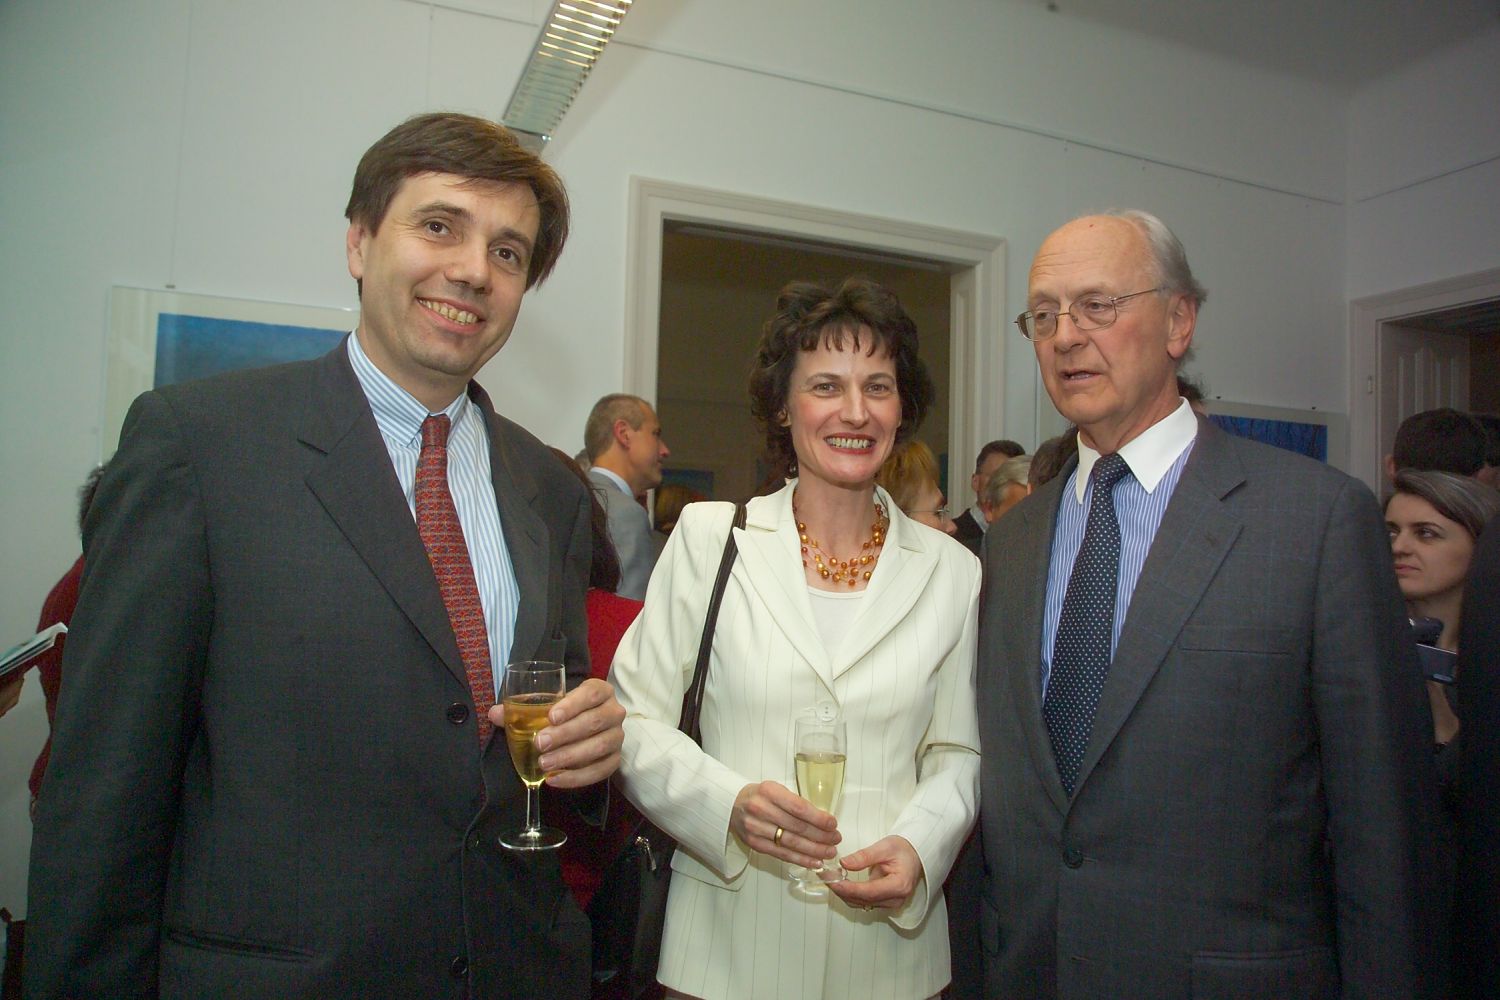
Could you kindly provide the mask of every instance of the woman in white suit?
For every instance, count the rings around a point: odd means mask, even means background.
[[[620,776],[627,798],[677,839],[659,977],[671,995],[704,998],[919,1000],[937,995],[949,978],[948,937],[941,885],[976,815],[978,755],[973,672],[979,563],[960,543],[903,515],[874,479],[894,444],[913,434],[933,396],[912,323],[888,290],[858,278],[834,290],[802,283],[788,285],[763,333],[751,379],[752,412],[765,427],[770,451],[798,474],[778,493],[751,501],[716,627],[701,720],[702,750],[675,727],[695,660],[710,592],[734,511],[727,503],[686,507],[649,584],[644,611],[620,645],[610,676],[628,713]],[[831,704],[848,726],[848,761],[836,815],[821,811],[794,793],[793,719]],[[785,865],[813,866],[838,857],[852,876],[811,902],[792,891]]]

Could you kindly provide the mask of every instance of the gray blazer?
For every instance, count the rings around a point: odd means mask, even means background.
[[[463,998],[490,998],[588,997],[588,926],[563,885],[555,852],[524,855],[498,847],[497,833],[522,823],[524,796],[501,735],[479,747],[468,682],[434,575],[370,410],[341,346],[321,359],[164,388],[137,399],[85,529],[86,572],[65,660],[53,755],[37,816],[29,881],[28,998]],[[538,441],[494,412],[481,389],[470,387],[487,420],[495,493],[521,593],[515,655],[565,660],[576,680],[588,674],[583,605],[590,546],[586,491]]]
[[[634,600],[644,600],[647,585],[660,549],[653,537],[649,517],[643,507],[632,497],[627,495],[614,481],[594,470],[589,471],[594,493],[606,509],[609,534],[619,560],[621,573],[616,595]]]
[[[1056,512],[1068,475],[1060,475],[997,522],[988,534],[978,667],[982,834],[986,871],[981,913],[987,996],[1021,1000],[1056,997],[1245,998],[1420,997],[1431,995],[1423,952],[1433,915],[1428,909],[1431,822],[1436,804],[1429,717],[1378,508],[1363,485],[1320,463],[1227,435],[1204,422],[1134,592],[1072,800],[1062,789],[1041,713],[1040,654],[1047,573]]]

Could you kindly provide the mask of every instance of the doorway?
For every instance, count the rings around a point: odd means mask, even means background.
[[[664,309],[663,260],[668,241],[719,240],[754,247],[757,257],[778,249],[830,257],[838,278],[862,272],[882,281],[878,270],[892,266],[936,277],[947,298],[946,338],[923,328],[923,355],[931,361],[936,340],[945,340],[947,393],[946,450],[951,456],[945,489],[952,505],[968,503],[966,465],[982,441],[1002,435],[1004,356],[997,332],[1004,328],[1004,239],[632,177],[626,297],[624,389],[661,404],[663,383],[660,366]],[[749,340],[725,347],[725,363],[739,366],[731,396],[727,385],[714,393],[724,415],[737,408],[745,427],[750,425],[743,378],[759,326],[774,308],[774,291],[759,304],[753,326],[735,333]],[[718,495],[733,496],[727,485],[754,477],[753,463],[749,473],[731,471]],[[921,433],[932,444],[936,421],[930,417]],[[778,275],[774,287],[802,275]],[[674,446],[671,427],[667,427],[667,442]],[[739,458],[720,459],[744,464]]]
[[[1383,458],[1391,451],[1397,426],[1409,415],[1442,406],[1474,412],[1500,413],[1500,269],[1355,302],[1351,304],[1350,470],[1379,495],[1384,485]]]

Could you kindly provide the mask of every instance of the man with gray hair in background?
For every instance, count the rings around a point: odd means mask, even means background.
[[[1020,331],[1033,345],[1044,385],[1060,413],[1079,427],[1077,459],[990,528],[978,658],[983,853],[987,864],[981,917],[987,998],[1426,997],[1438,995],[1429,828],[1436,804],[1430,719],[1378,508],[1365,486],[1322,463],[1228,435],[1194,413],[1175,386],[1178,367],[1192,343],[1203,292],[1176,237],[1153,215],[1119,212],[1076,219],[1047,237],[1033,262]]]
[[[649,402],[637,396],[618,393],[604,396],[594,406],[585,425],[585,446],[591,466],[587,474],[607,514],[609,535],[619,558],[621,573],[617,595],[642,601],[657,555],[648,514],[639,499],[662,482],[662,461],[671,453],[663,442],[661,424]]]

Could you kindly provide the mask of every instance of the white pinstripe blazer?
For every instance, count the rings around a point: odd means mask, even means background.
[[[628,799],[678,839],[659,977],[669,987],[706,1000],[739,998],[901,1000],[934,996],[949,980],[947,920],[939,889],[976,816],[978,744],[973,677],[980,564],[961,544],[902,515],[883,492],[892,519],[884,549],[842,648],[827,652],[812,617],[788,488],[751,502],[716,629],[702,718],[703,750],[674,728],[699,645],[708,597],[733,515],[729,504],[694,504],[685,509],[650,582],[644,610],[620,644],[611,676],[627,715],[620,779]],[[925,878],[903,910],[867,913],[837,901],[810,903],[793,896],[781,862],[749,850],[728,828],[732,803],[745,784],[773,778],[793,789],[792,722],[798,713],[827,700],[838,704],[848,723],[849,757],[838,815],[844,855],[892,833],[906,837],[921,858]]]

